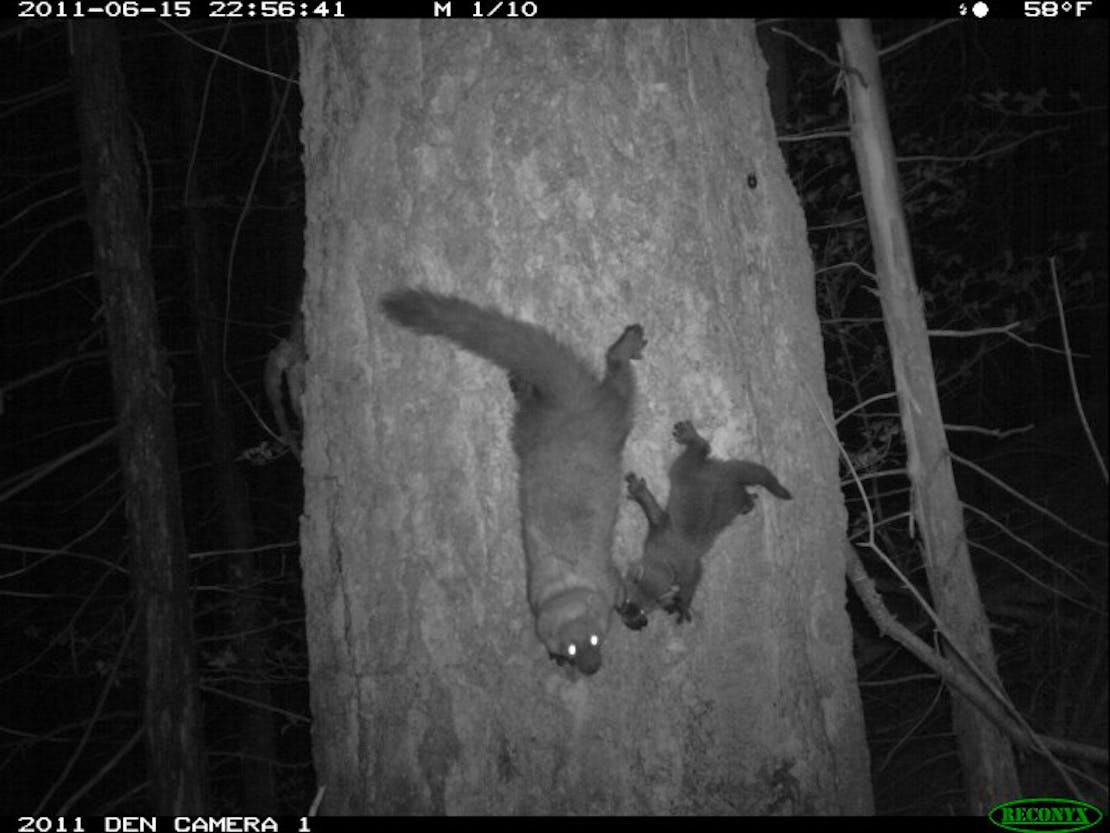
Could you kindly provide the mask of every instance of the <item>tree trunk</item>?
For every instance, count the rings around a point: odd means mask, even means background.
[[[144,712],[152,807],[158,814],[195,814],[203,812],[205,783],[185,541],[172,409],[173,383],[161,344],[149,257],[149,240],[138,189],[137,160],[127,113],[117,31],[113,22],[86,20],[71,26],[75,97],[89,215],[93,235],[95,267],[103,299],[117,416],[121,427],[120,451],[130,539],[131,573],[143,625]]]
[[[239,751],[242,757],[242,789],[241,808],[250,815],[268,815],[278,812],[273,765],[277,756],[266,648],[269,619],[258,590],[264,579],[258,566],[247,485],[237,466],[237,453],[220,362],[219,317],[207,288],[211,274],[196,272],[204,255],[206,231],[197,225],[196,211],[186,211],[193,248],[189,260],[194,292],[194,308],[198,325],[196,337],[202,388],[201,400],[208,436],[216,498],[227,543],[230,550],[225,561],[228,590],[237,594],[230,606],[229,630],[238,664],[232,668],[238,681],[228,683],[242,702],[232,707],[243,711],[239,725]]]
[[[846,529],[835,444],[820,418],[829,408],[804,220],[775,143],[760,59],[750,23],[566,21],[442,29],[414,22],[302,26],[302,84],[307,180],[305,466],[304,566],[316,766],[326,812],[579,813],[857,813],[871,810],[868,762],[846,611],[843,555],[832,545]],[[689,418],[721,455],[763,461],[795,495],[789,503],[763,494],[755,511],[736,520],[709,554],[689,625],[657,612],[642,632],[611,626],[600,672],[583,678],[553,664],[536,636],[528,604],[510,429],[512,398],[503,372],[439,339],[423,339],[388,322],[376,306],[384,290],[418,284],[490,305],[550,329],[601,372],[603,353],[629,323],[642,322],[649,342],[636,368],[641,393],[625,462],[658,490],[677,448],[670,435],[672,423]],[[627,502],[618,523],[614,558],[621,571],[639,555],[646,529],[638,508]]]
[[[1000,686],[989,629],[966,545],[961,504],[956,490],[936,388],[935,377],[921,297],[916,286],[910,247],[902,211],[895,152],[886,113],[880,70],[868,21],[842,19],[839,23],[847,68],[845,75],[852,116],[852,137],[875,254],[875,266],[907,449],[907,468],[913,491],[913,510],[923,541],[928,582],[938,616],[981,672]],[[961,695],[953,698],[953,721],[971,813],[982,814],[997,804],[1021,795],[1010,743],[1000,730]]]
[[[202,406],[209,444],[215,498],[229,551],[224,563],[229,590],[236,595],[231,604],[228,625],[238,663],[231,670],[237,682],[227,682],[239,700],[229,707],[242,713],[238,722],[242,780],[240,808],[251,815],[272,815],[278,811],[274,767],[277,755],[266,649],[269,619],[258,590],[263,580],[254,548],[255,540],[248,485],[237,463],[238,452],[222,362],[222,314],[217,309],[210,289],[221,274],[209,223],[200,206],[207,204],[206,163],[197,160],[184,174],[186,202],[184,209],[187,258],[195,319]],[[194,84],[201,75],[194,68],[195,48],[190,44],[179,45],[182,90],[179,137],[182,145],[182,158],[190,158],[193,133],[201,118]]]

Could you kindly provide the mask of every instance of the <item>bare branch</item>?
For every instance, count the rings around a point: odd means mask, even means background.
[[[1060,322],[1063,343],[1067,359],[1066,365],[1068,370],[1070,385],[1077,412],[1094,456],[1100,468],[1104,481],[1108,480],[1107,466],[1094,438],[1079,395],[1074,369],[1066,322],[1059,286],[1055,258],[1050,258],[1049,263],[1057,309]]]

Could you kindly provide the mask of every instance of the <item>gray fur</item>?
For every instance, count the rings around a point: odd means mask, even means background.
[[[590,675],[601,667],[600,648],[609,628],[621,581],[611,560],[613,532],[620,501],[621,453],[632,423],[635,386],[630,360],[639,358],[645,343],[640,325],[630,325],[606,353],[606,373],[601,381],[583,360],[543,328],[507,317],[498,311],[455,297],[412,289],[390,292],[381,301],[382,310],[394,321],[419,333],[442,336],[506,369],[519,403],[511,439],[519,461],[519,492],[529,597],[538,636],[553,657]]]
[[[625,597],[619,609],[625,624],[634,630],[646,626],[648,612],[658,607],[676,614],[679,623],[690,619],[690,604],[702,574],[701,558],[707,553],[718,536],[738,515],[750,512],[754,506],[754,497],[745,486],[760,485],[780,499],[789,500],[793,497],[766,467],[754,462],[709,458],[710,447],[688,420],[674,425],[673,438],[685,448],[669,469],[670,491],[666,510],[661,508],[643,479],[630,472],[626,477],[629,498],[640,504],[649,524],[642,558],[631,566],[625,576]]]

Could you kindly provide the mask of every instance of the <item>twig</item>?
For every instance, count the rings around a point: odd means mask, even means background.
[[[985,469],[970,461],[950,451],[951,458],[986,478],[1035,511],[1039,512],[1063,527],[1089,543],[1107,549],[1108,543],[1092,536],[1066,522],[1063,518],[1041,506]]]
[[[1068,334],[1065,314],[1059,289],[1055,258],[1049,258],[1050,271],[1062,334],[1062,338],[1067,360],[1067,366],[1071,388],[1077,412],[1091,448],[1102,474],[1104,481],[1108,480],[1107,467],[1089,426],[1078,391]]]
[[[49,800],[65,780],[76,764],[90,737],[94,727],[98,722],[109,694],[114,689],[120,666],[129,646],[140,617],[137,611],[132,616],[132,620],[122,640],[109,672],[104,680],[101,692],[93,711],[85,727],[85,731],[62,771],[55,780],[39,803],[34,812],[36,816],[42,815]]]

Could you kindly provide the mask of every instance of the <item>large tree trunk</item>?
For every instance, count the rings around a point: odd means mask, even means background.
[[[846,613],[842,540],[845,526],[834,441],[820,419],[830,411],[802,216],[774,141],[761,61],[750,23],[562,22],[454,27],[349,22],[302,26],[302,82],[307,183],[306,328],[310,361],[306,396],[304,565],[316,766],[327,812],[859,813],[871,809],[868,761]],[[641,396],[625,462],[660,491],[672,456],[671,424],[690,418],[722,455],[764,461],[795,494],[790,503],[763,494],[755,511],[736,520],[709,554],[690,625],[657,613],[643,632],[612,625],[598,674],[579,679],[552,663],[535,635],[526,596],[514,460],[508,436],[513,401],[503,372],[441,340],[422,339],[389,323],[375,306],[386,288],[418,284],[464,296],[548,327],[600,370],[604,350],[631,322],[642,322],[649,342],[637,370]],[[621,569],[638,556],[645,530],[638,508],[628,503],[618,524],[614,557]]]
[[[880,69],[868,21],[841,20],[840,29],[848,69],[845,74],[852,112],[852,135],[875,256],[875,267],[907,449],[907,471],[913,487],[913,512],[923,539],[926,570],[934,605],[944,625],[984,675],[998,684],[996,663],[987,620],[966,545],[961,504],[953,478],[921,297],[916,284],[908,235],[903,218],[895,153],[887,118]],[[1005,735],[984,715],[960,695],[952,699],[954,728],[971,812],[979,814],[1020,794],[1011,745]]]
[[[127,508],[131,574],[141,617],[144,648],[144,715],[152,807],[157,813],[174,815],[203,813],[205,784],[185,540],[172,408],[173,383],[161,344],[150,264],[148,234],[139,195],[136,155],[128,118],[117,31],[113,22],[87,20],[71,25],[74,82],[84,181],[93,236],[95,267],[103,299],[117,415],[120,425],[120,454]]]

